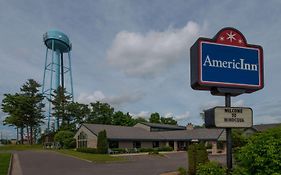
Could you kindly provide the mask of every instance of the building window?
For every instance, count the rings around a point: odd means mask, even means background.
[[[158,148],[159,146],[159,141],[155,141],[151,144],[153,144],[153,148]]]
[[[117,141],[109,141],[109,148],[119,148],[119,142]]]
[[[139,141],[134,141],[133,144],[133,148],[141,148],[141,142]]]
[[[87,134],[86,134],[82,131],[78,136],[78,141],[77,139],[78,143],[78,148],[87,148]]]

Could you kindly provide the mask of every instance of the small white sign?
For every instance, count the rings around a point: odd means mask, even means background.
[[[253,112],[251,108],[239,107],[215,107],[214,110],[214,115],[215,125],[216,127],[229,128],[247,128],[252,127],[253,123]]]

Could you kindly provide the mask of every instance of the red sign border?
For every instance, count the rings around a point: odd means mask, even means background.
[[[200,90],[210,90],[213,88],[235,88],[242,89],[246,90],[247,94],[261,89],[264,87],[264,68],[263,53],[263,49],[260,45],[248,44],[245,37],[244,36],[240,31],[234,28],[230,27],[227,27],[222,29],[217,33],[213,39],[205,38],[202,37],[198,38],[195,44],[197,44],[197,58],[198,63],[197,68],[198,78],[196,82],[198,84],[196,88],[192,86],[193,89]],[[207,43],[233,47],[246,48],[258,50],[259,54],[259,85],[250,85],[234,83],[230,83],[210,82],[202,81],[202,76],[201,71],[202,73],[201,66],[201,59],[202,61],[201,54],[201,45],[203,42]],[[218,41],[221,34],[222,33],[226,31],[234,31],[238,34],[239,34],[243,41],[243,43],[241,46],[237,45],[223,44],[225,43],[218,42]]]

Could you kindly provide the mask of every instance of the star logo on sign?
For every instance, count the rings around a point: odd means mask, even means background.
[[[228,37],[226,39],[230,40],[231,43],[233,40],[236,40],[235,35],[237,34],[233,33],[232,32],[231,30],[229,34],[228,32],[227,35]]]
[[[224,37],[220,37],[220,40],[223,41],[224,41]]]

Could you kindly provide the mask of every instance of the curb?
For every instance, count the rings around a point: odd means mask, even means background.
[[[12,173],[13,159],[13,153],[11,153],[11,155],[9,165],[8,171],[7,175],[11,175]]]

